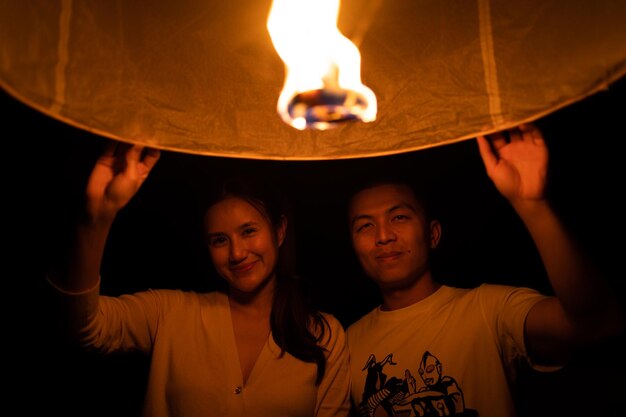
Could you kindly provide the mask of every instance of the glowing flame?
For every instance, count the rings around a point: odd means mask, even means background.
[[[323,130],[349,120],[358,120],[369,122],[375,120],[377,111],[376,95],[370,89],[362,84],[360,73],[360,54],[356,46],[338,30],[337,23],[340,0],[274,0],[272,5],[267,23],[267,27],[276,51],[284,62],[286,71],[285,82],[277,103],[277,111],[286,123],[298,129],[313,128]]]

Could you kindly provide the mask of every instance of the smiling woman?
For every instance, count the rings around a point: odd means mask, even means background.
[[[82,348],[106,354],[117,352],[138,352],[150,356],[150,367],[142,415],[152,417],[213,415],[236,416],[347,416],[349,411],[349,393],[348,354],[342,326],[332,315],[312,310],[295,278],[277,267],[281,248],[286,245],[287,215],[278,198],[265,198],[262,191],[276,191],[276,186],[253,189],[252,180],[237,183],[227,182],[208,207],[205,217],[205,229],[210,255],[217,272],[227,282],[225,291],[198,292],[167,289],[154,289],[113,297],[100,294],[100,267],[108,234],[119,211],[126,206],[147,178],[160,156],[158,150],[108,141],[104,151],[97,160],[87,182],[83,214],[78,219],[70,242],[68,259],[62,259],[49,275],[50,283],[62,308],[63,323],[68,323],[70,338]]]
[[[275,272],[278,250],[283,243],[287,225],[284,218],[275,226],[257,209],[245,200],[238,198],[230,197],[211,206],[206,215],[206,228],[209,250],[213,263],[222,277],[227,281],[230,288],[229,293],[233,298],[242,297],[246,299],[248,294],[262,292],[264,287],[269,286],[268,290],[271,294],[274,290]]]
[[[224,157],[284,160],[322,160],[388,155],[453,143],[543,117],[605,88],[626,72],[626,1],[606,0],[592,4],[578,0],[536,0],[418,1],[342,0],[336,25],[344,36],[339,43],[349,45],[348,39],[360,49],[363,82],[378,98],[378,115],[372,123],[348,123],[330,131],[299,131],[284,123],[276,112],[276,102],[285,79],[284,65],[272,44],[266,25],[272,0],[245,0],[234,3],[214,0],[139,0],[122,2],[90,1],[4,0],[0,6],[0,86],[17,99],[50,116],[93,133],[131,143],[141,143],[165,150]],[[321,17],[311,5],[323,6],[328,1],[294,0],[285,4],[306,4],[308,12],[292,17],[281,42],[292,41],[305,58],[306,69],[326,64],[327,55],[312,55],[323,44],[322,26],[335,19]],[[314,105],[321,95],[298,95],[293,108]],[[359,74],[359,65],[350,64],[347,69],[337,68],[340,82],[349,73]],[[351,99],[358,109],[367,95],[362,91]],[[352,101],[340,95],[330,95],[329,102]]]

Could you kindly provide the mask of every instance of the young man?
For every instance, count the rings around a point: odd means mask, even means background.
[[[509,384],[513,380],[516,361],[526,360],[533,366],[562,366],[575,347],[618,334],[623,328],[623,313],[609,286],[592,268],[569,235],[546,199],[548,151],[541,132],[531,123],[511,130],[476,139],[488,175],[499,191],[511,204],[524,223],[538,248],[555,295],[547,297],[532,289],[488,284],[472,289],[462,289],[439,285],[430,269],[429,256],[440,240],[442,229],[438,220],[429,218],[425,206],[409,185],[393,182],[371,184],[353,194],[349,207],[349,217],[353,247],[364,271],[380,287],[383,303],[350,326],[347,331],[351,358],[352,398],[357,414],[364,416],[458,416],[503,417],[516,415]]]

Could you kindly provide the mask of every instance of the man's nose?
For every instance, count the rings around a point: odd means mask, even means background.
[[[385,224],[381,224],[377,229],[376,238],[376,245],[385,245],[396,240],[396,235],[390,225]]]

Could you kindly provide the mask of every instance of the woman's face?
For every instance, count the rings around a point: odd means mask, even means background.
[[[275,229],[269,220],[252,205],[243,199],[235,197],[229,197],[210,207],[205,216],[205,225],[211,259],[218,273],[228,282],[230,289],[247,294],[257,293],[269,284],[273,284],[278,255],[278,250],[284,239],[286,226],[285,222]]]

